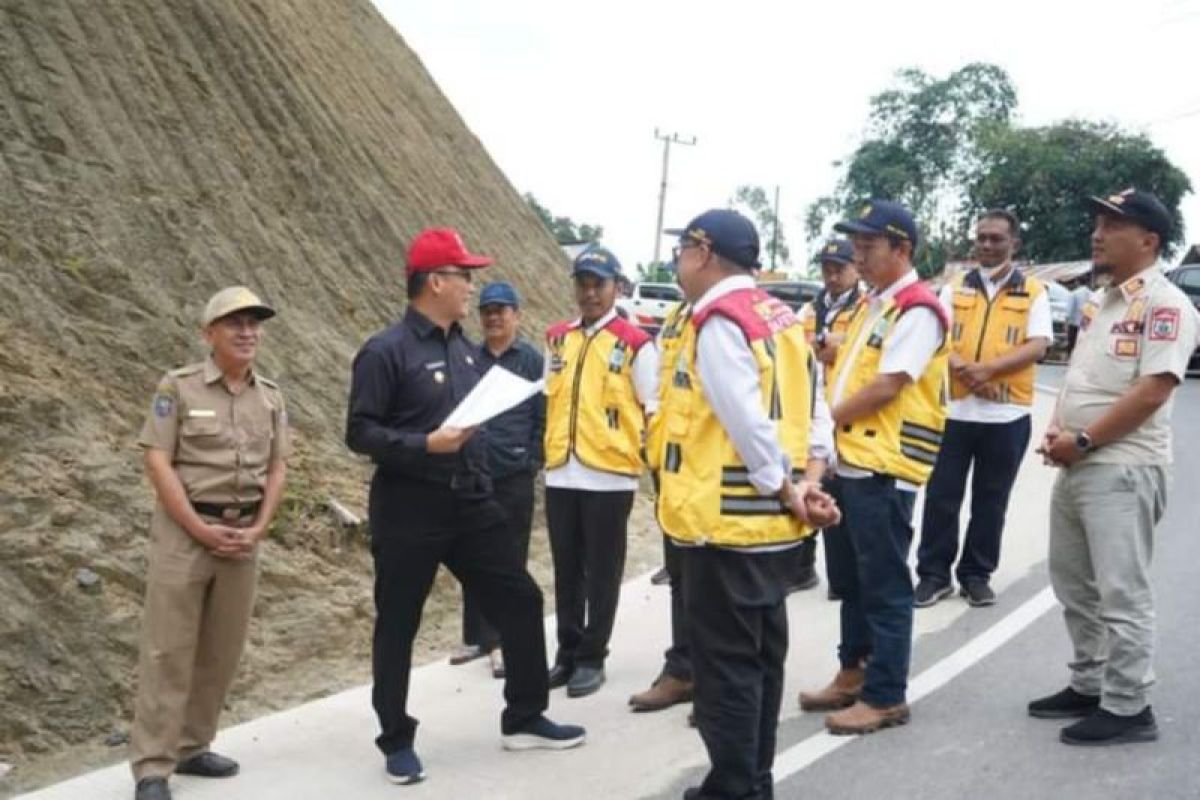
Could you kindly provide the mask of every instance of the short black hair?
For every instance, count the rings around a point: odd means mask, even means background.
[[[1020,223],[1016,215],[1007,209],[999,208],[994,208],[986,211],[979,217],[980,220],[989,219],[999,219],[1003,220],[1008,224],[1011,234],[1015,237],[1019,236],[1020,230]]]
[[[407,296],[410,301],[420,295],[427,283],[430,273],[426,272],[416,272],[408,276],[406,282],[406,290]]]

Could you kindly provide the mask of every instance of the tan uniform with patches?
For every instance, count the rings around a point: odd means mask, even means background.
[[[135,778],[170,775],[177,763],[206,750],[216,733],[217,721],[244,646],[254,598],[257,557],[236,561],[215,556],[172,520],[158,502],[151,523],[146,595],[131,743],[131,761]],[[160,382],[138,442],[141,447],[166,451],[189,499],[205,521],[239,528],[252,525],[271,463],[288,455],[289,441],[283,396],[274,383],[254,373],[237,395],[229,390],[212,359],[169,372]]]
[[[1049,569],[1053,588],[1064,609],[1064,618],[1072,642],[1071,685],[1079,693],[1100,697],[1100,706],[1114,715],[1136,715],[1147,705],[1154,674],[1152,669],[1155,613],[1150,572],[1155,526],[1165,511],[1171,459],[1170,399],[1137,429],[1086,454],[1082,459],[1059,472],[1053,490],[1050,514]],[[1095,293],[1084,309],[1080,335],[1058,400],[1057,422],[1072,435],[1094,423],[1141,377],[1168,374],[1182,382],[1189,357],[1197,343],[1197,314],[1186,296],[1153,267],[1115,287]]]

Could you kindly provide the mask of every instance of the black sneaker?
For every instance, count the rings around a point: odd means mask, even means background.
[[[386,756],[386,771],[389,779],[392,783],[402,785],[413,784],[424,780],[425,776],[422,763],[412,747],[407,747],[399,750]]]
[[[603,667],[577,666],[567,684],[567,695],[573,699],[590,695],[598,691],[605,682],[606,676]]]
[[[514,751],[538,749],[546,749],[559,750],[572,748],[583,744],[586,738],[585,730],[582,726],[558,724],[541,715],[517,729],[502,735],[502,745],[504,749]]]
[[[1150,706],[1147,706],[1137,714],[1129,716],[1116,715],[1100,707],[1089,716],[1063,729],[1060,734],[1061,741],[1066,744],[1080,746],[1104,746],[1117,744],[1151,742],[1158,739],[1158,731],[1155,719]]]
[[[1080,693],[1070,687],[1057,693],[1035,700],[1028,704],[1027,709],[1030,716],[1045,719],[1058,719],[1076,717],[1086,717],[1099,709],[1100,697]]]
[[[996,597],[994,592],[985,580],[971,580],[963,583],[958,594],[966,599],[969,605],[973,607],[981,607],[995,605]]]
[[[914,595],[914,607],[921,608],[933,606],[942,599],[950,596],[953,592],[952,586],[927,579],[921,579],[916,587]]]

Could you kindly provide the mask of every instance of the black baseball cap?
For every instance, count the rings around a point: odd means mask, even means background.
[[[1171,214],[1157,196],[1151,193],[1131,188],[1104,197],[1092,196],[1086,200],[1087,206],[1096,213],[1126,219],[1151,232],[1158,234],[1164,245],[1169,238],[1174,224]]]
[[[856,219],[842,221],[834,225],[834,230],[841,233],[852,234],[885,235],[909,241],[915,251],[920,240],[916,223],[910,211],[899,203],[887,200],[872,199],[864,205]]]
[[[696,243],[707,245],[717,254],[748,270],[757,270],[761,268],[759,260],[760,245],[757,230],[750,220],[736,211],[728,209],[711,209],[694,218],[685,228],[664,229],[665,234],[678,236],[681,244]]]
[[[850,241],[843,238],[836,238],[828,241],[815,256],[813,260],[819,264],[831,262],[843,265],[853,263],[853,249]]]

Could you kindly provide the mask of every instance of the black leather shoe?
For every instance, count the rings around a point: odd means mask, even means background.
[[[176,767],[176,774],[212,778],[225,778],[237,775],[239,771],[239,764],[232,759],[210,751],[206,751],[181,762]]]
[[[549,681],[549,688],[554,689],[567,685],[575,670],[574,666],[569,666],[561,664],[555,664],[550,670],[548,675]]]
[[[996,595],[985,580],[973,580],[962,583],[959,593],[972,607],[981,607],[994,605],[996,601]]]
[[[596,692],[605,682],[606,677],[602,667],[577,666],[575,670],[567,684],[567,693],[569,697],[576,698],[586,696]]]
[[[1128,743],[1152,742],[1159,738],[1155,718],[1149,705],[1137,714],[1128,716],[1118,715],[1099,708],[1091,715],[1063,729],[1060,734],[1061,741],[1066,744],[1080,746],[1103,746]]]
[[[137,781],[135,792],[135,800],[173,800],[166,778],[160,777],[148,777]]]
[[[1082,694],[1069,687],[1059,692],[1030,702],[1027,707],[1029,715],[1037,718],[1054,719],[1077,717],[1087,717],[1099,708],[1099,696]]]

